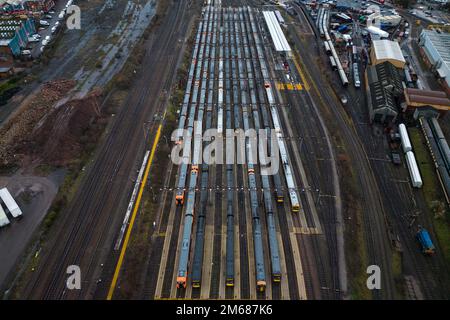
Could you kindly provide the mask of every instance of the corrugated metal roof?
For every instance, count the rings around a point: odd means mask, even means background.
[[[263,11],[264,18],[268,27],[269,31],[275,47],[276,51],[282,51],[284,52],[291,51],[291,49],[288,43],[276,17],[274,11]]]
[[[407,88],[406,91],[408,94],[415,95],[421,95],[425,96],[443,98],[447,98],[447,97],[446,93],[442,91],[424,90],[417,89],[413,88]]]
[[[413,106],[417,107],[424,106],[428,105],[443,110],[450,110],[450,99],[448,99],[446,93],[439,91],[422,90],[410,88],[405,88],[405,96],[407,104]]]
[[[443,106],[450,107],[450,100],[446,98],[442,98],[427,96],[413,95],[409,95],[409,101],[412,103],[417,103],[433,105],[438,105]]]
[[[399,61],[404,64],[406,62],[403,56],[399,45],[397,42],[388,40],[372,40],[372,46],[371,50],[374,50],[374,54],[377,60],[395,60]]]
[[[419,43],[422,47],[426,55],[430,61],[434,66],[439,68],[438,72],[439,72],[440,77],[444,78],[450,86],[450,34],[444,32],[438,33],[437,31],[424,29],[420,35],[420,39]]]
[[[445,32],[439,33],[435,31],[431,30],[423,29],[420,36],[423,42],[427,46],[432,46],[439,54],[442,59],[445,63],[450,64],[450,34]]]
[[[386,108],[390,109],[395,112],[397,112],[397,110],[394,98],[392,93],[387,90],[382,86],[380,82],[375,82],[369,85],[372,107],[374,110]]]

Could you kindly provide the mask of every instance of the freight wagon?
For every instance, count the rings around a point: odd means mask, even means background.
[[[432,241],[430,236],[427,230],[423,228],[419,228],[421,229],[417,232],[416,237],[418,241],[421,246],[422,252],[427,255],[433,255],[435,252],[435,248]]]

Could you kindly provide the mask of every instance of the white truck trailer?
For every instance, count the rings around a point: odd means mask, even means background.
[[[5,226],[9,224],[10,224],[10,222],[6,215],[6,214],[3,209],[1,205],[0,206],[0,228]]]
[[[8,188],[2,188],[4,189],[0,189],[0,197],[3,202],[13,217],[16,218],[22,215],[22,212],[18,205],[7,189]]]

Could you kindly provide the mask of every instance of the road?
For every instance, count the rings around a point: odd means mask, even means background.
[[[37,42],[32,44],[31,47],[32,48],[31,52],[33,59],[38,58],[42,53],[41,49],[42,47],[42,42],[47,35],[53,38],[57,35],[57,33],[61,31],[61,28],[65,28],[64,23],[65,25],[65,20],[68,16],[66,15],[64,19],[60,20],[58,18],[58,16],[63,9],[64,9],[67,2],[62,1],[58,1],[52,10],[56,12],[50,15],[53,17],[50,19],[43,19],[49,22],[49,26],[42,30],[37,32],[42,38]],[[57,31],[53,34],[51,32],[52,27],[54,26],[57,21],[59,22],[59,27]]]
[[[162,115],[168,98],[166,94],[171,87],[184,47],[190,19],[188,14],[190,1],[175,1],[161,25],[156,29],[154,34],[145,42],[146,52],[142,65],[146,67],[136,74],[136,78],[126,102],[116,115],[103,143],[99,148],[91,164],[87,166],[85,176],[72,202],[61,214],[61,218],[55,227],[47,246],[42,250],[40,262],[33,275],[31,280],[25,287],[22,297],[32,299],[88,299],[93,297],[97,287],[97,280],[101,277],[102,265],[107,266],[112,258],[110,254],[124,214],[133,185],[132,179],[136,176],[145,151],[151,144],[158,122],[153,120],[155,115]],[[69,265],[79,265],[82,272],[82,289],[78,291],[65,291],[66,270]]]

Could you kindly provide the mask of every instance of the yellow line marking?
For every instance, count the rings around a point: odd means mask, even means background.
[[[309,91],[310,89],[309,83],[307,82],[304,74],[296,58],[296,57],[295,53],[292,59],[295,65],[297,70],[301,77],[304,84],[304,86],[305,90]]]
[[[276,89],[280,91],[283,90],[292,90],[299,91],[303,90],[303,88],[302,84],[298,83],[294,84],[290,83],[286,83],[276,82],[275,85]]]
[[[154,142],[152,147],[151,154],[147,162],[146,168],[144,176],[138,195],[129,225],[127,231],[117,264],[115,270],[113,278],[107,296],[107,300],[111,300],[114,293],[120,271],[126,251],[130,237],[131,233],[135,220],[145,186],[148,178],[149,172],[151,167],[158,142],[161,134],[162,124],[160,124],[158,128]]]

